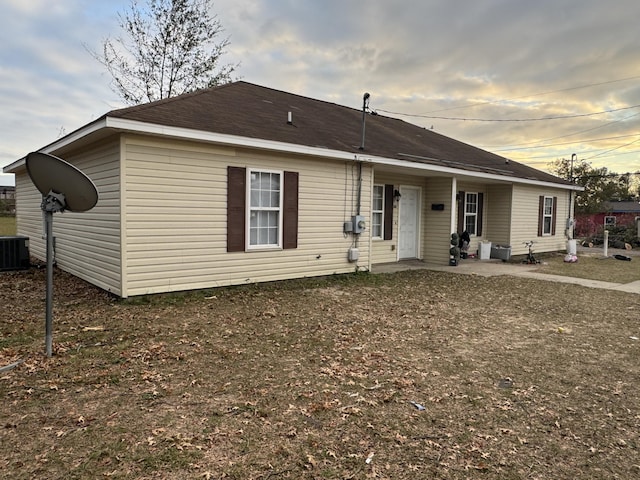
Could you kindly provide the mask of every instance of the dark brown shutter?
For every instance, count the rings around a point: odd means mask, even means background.
[[[538,236],[543,236],[544,213],[544,196],[539,196],[539,206],[538,227]]]
[[[557,203],[557,197],[553,197],[552,215],[552,219],[551,234],[554,235],[556,234],[556,223]]]
[[[477,206],[477,230],[476,234],[478,237],[482,236],[483,216],[483,193],[478,193]]]
[[[298,218],[298,193],[299,173],[284,171],[284,178],[283,213],[283,249],[292,249],[297,248]]]
[[[465,191],[459,191],[458,194],[458,208],[457,206],[458,214],[457,222],[458,234],[462,234],[464,230],[464,218],[465,196]]]
[[[228,173],[227,198],[227,251],[230,252],[244,251],[246,246],[245,241],[246,190],[246,168],[228,166]]]
[[[394,186],[387,183],[384,187],[384,237],[383,235],[384,240],[392,240],[393,224],[393,213],[394,191]]]

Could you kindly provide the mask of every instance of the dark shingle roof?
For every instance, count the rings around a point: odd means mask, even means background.
[[[640,204],[636,201],[608,201],[604,202],[604,212],[621,213],[640,213]]]
[[[323,148],[419,163],[425,163],[469,171],[475,171],[567,185],[565,180],[511,160],[507,163],[505,158],[398,119],[377,115],[367,114],[364,152],[359,149],[362,137],[362,111],[360,110],[239,81],[221,86],[142,105],[111,111],[106,116],[182,128]],[[288,112],[292,113],[293,125],[287,124]]]

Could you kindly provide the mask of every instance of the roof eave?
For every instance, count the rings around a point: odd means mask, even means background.
[[[108,114],[99,119],[40,149],[43,153],[51,153],[74,143],[89,135],[106,128],[121,131],[177,138],[238,147],[250,148],[311,156],[319,156],[339,160],[363,161],[375,164],[399,167],[451,175],[461,175],[502,182],[508,182],[558,188],[577,191],[583,191],[582,187],[538,180],[459,169],[443,166],[368,155],[364,154],[296,144],[196,130],[187,128],[175,127],[108,116]],[[24,167],[26,156],[3,168],[4,173],[14,173]]]
[[[38,150],[40,152],[47,153],[51,153],[72,144],[93,133],[106,128],[106,117],[103,116],[99,119],[86,125]],[[15,173],[25,167],[26,163],[26,156],[21,158],[3,168],[3,173]]]
[[[582,187],[519,177],[471,171],[449,167],[414,162],[330,149],[322,147],[315,147],[268,140],[195,130],[186,128],[174,127],[119,118],[107,117],[107,127],[122,130],[161,136],[167,136],[239,147],[251,148],[312,156],[319,156],[339,160],[352,160],[399,167],[409,168],[453,175],[461,175],[497,181],[558,188],[577,191],[583,191]]]

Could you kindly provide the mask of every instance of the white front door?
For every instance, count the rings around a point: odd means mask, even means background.
[[[419,253],[419,224],[420,202],[420,188],[416,187],[402,186],[400,190],[401,195],[399,203],[398,240],[398,259],[418,258]]]

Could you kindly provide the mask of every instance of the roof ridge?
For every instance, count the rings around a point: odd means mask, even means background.
[[[181,100],[187,98],[207,93],[213,90],[216,90],[224,88],[240,82],[241,81],[237,81],[200,89],[174,96],[139,104],[112,110],[106,113],[105,116],[109,116],[113,114],[123,114],[145,110],[148,108],[152,108],[157,106]]]

